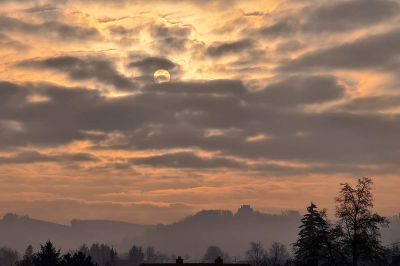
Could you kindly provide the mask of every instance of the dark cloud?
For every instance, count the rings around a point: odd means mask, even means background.
[[[169,93],[189,94],[200,94],[211,95],[209,94],[218,95],[236,95],[245,94],[247,90],[241,81],[235,80],[213,80],[209,81],[202,81],[182,82],[178,82],[157,84],[153,84],[144,88],[144,89],[149,91]]]
[[[244,51],[248,51],[250,49],[254,46],[254,41],[250,39],[241,39],[243,40],[239,40],[231,42],[220,42],[212,44],[212,45],[207,48],[207,54],[210,56],[214,57],[218,57],[223,56],[229,54],[235,54],[240,53]]]
[[[400,134],[400,117],[389,117],[373,115],[353,115],[346,113],[303,114],[299,115],[278,113],[273,116],[266,113],[259,114],[265,118],[252,116],[244,117],[242,113],[236,117],[234,113],[228,111],[226,115],[218,115],[212,111],[199,117],[193,116],[184,121],[191,121],[191,125],[173,124],[155,127],[143,127],[131,135],[127,135],[124,143],[117,143],[110,148],[131,149],[149,149],[194,148],[212,151],[218,151],[225,155],[253,159],[285,160],[290,161],[312,163],[355,164],[374,165],[393,164],[398,163],[399,153],[395,147],[399,147],[398,134]],[[219,134],[209,134],[203,129],[211,125],[215,128],[217,124],[215,120],[220,121]],[[262,133],[266,134],[267,138],[257,141],[248,141],[247,138]],[[238,132],[227,130],[227,126],[241,127]],[[236,118],[234,122],[227,114]],[[215,114],[214,120],[208,116]]]
[[[22,152],[9,156],[0,156],[0,164],[22,164],[43,163],[47,163],[60,162],[64,163],[85,162],[94,162],[98,161],[98,158],[90,154],[86,153],[74,153],[52,154],[46,154],[35,151],[26,151]]]
[[[113,62],[109,60],[100,58],[88,57],[61,56],[52,58],[31,60],[26,60],[18,64],[19,67],[28,67],[34,69],[46,69],[58,71],[67,74],[70,79],[74,81],[87,80],[94,80],[101,83],[114,86],[115,89],[120,90],[125,90],[130,91],[136,87],[136,83],[127,77],[118,72]]]
[[[182,51],[186,50],[191,42],[190,37],[192,30],[190,26],[178,24],[167,25],[163,24],[155,24],[150,26],[150,33],[154,41],[154,48],[160,52],[178,51]]]
[[[278,21],[270,25],[267,25],[258,29],[258,34],[265,37],[272,38],[287,37],[287,36],[295,34],[299,29],[299,23],[296,19],[290,18],[286,18]]]
[[[177,24],[168,25],[160,24],[156,24],[151,26],[151,33],[154,37],[161,38],[168,38],[172,36],[174,37],[187,38],[191,33],[191,27],[185,25]]]
[[[367,165],[335,164],[310,165],[304,166],[291,166],[275,164],[264,163],[252,165],[249,169],[256,172],[263,173],[264,175],[277,176],[303,176],[313,174],[325,174],[351,174],[355,176],[368,176],[387,173],[398,173],[398,171],[391,166],[386,166],[376,167],[372,168]]]
[[[156,70],[163,69],[168,70],[173,80],[178,80],[181,75],[181,70],[180,65],[165,57],[132,55],[131,58],[132,62],[127,65],[127,67],[135,70],[136,78],[139,82],[140,81],[144,84],[154,84],[154,74]]]
[[[91,39],[100,39],[100,33],[94,28],[87,28],[79,26],[71,25],[56,21],[52,21],[40,23],[29,23],[15,18],[9,17],[2,15],[0,18],[0,31],[5,32],[15,32],[23,34],[37,35],[46,36],[46,38],[54,38],[62,40],[77,40],[81,41]]]
[[[24,11],[28,13],[37,13],[46,12],[50,12],[58,10],[58,8],[50,4],[44,4],[46,5],[41,5],[28,8],[27,7]]]
[[[19,103],[17,104],[25,103],[27,95],[25,93],[21,93],[20,87],[16,84],[9,82],[3,81],[5,82],[0,82],[0,102],[2,106],[8,105],[9,104],[10,106],[14,104]]]
[[[343,164],[328,164],[300,166],[290,166],[273,163],[257,162],[250,164],[236,160],[218,156],[206,157],[208,158],[201,157],[191,152],[179,152],[132,159],[129,161],[135,165],[143,165],[151,167],[188,169],[210,169],[227,168],[239,170],[243,170],[254,173],[260,173],[275,176],[294,176],[312,174],[324,174],[351,173],[359,175],[372,174],[376,174],[387,170],[393,172],[392,168],[387,166],[380,168],[371,169],[366,166]]]
[[[290,10],[286,12],[290,14],[283,17],[272,18],[272,22],[256,29],[255,33],[261,36],[272,39],[277,38],[289,38],[295,36],[314,34],[331,33],[340,33],[373,26],[383,22],[387,22],[396,17],[400,10],[400,6],[398,1],[384,0],[346,0],[342,1],[318,1],[314,3],[310,3],[299,10]],[[242,33],[247,35],[248,29],[244,29]],[[272,16],[264,16],[269,19]]]
[[[49,162],[53,162],[56,160],[50,156],[45,155],[35,151],[31,151],[29,152],[23,152],[16,155],[10,156],[4,156],[0,157],[0,164],[23,164],[36,163]]]
[[[265,15],[265,13],[257,11],[253,11],[255,12],[245,12],[244,15],[247,16],[256,16],[256,17]]]
[[[328,2],[315,6],[310,10],[312,10],[308,15],[307,21],[304,26],[305,31],[347,31],[355,28],[366,27],[385,21],[387,21],[391,18],[397,15],[400,10],[399,4],[397,1],[383,0],[348,0],[344,1]]]
[[[49,145],[56,146],[78,140],[89,140],[95,149],[157,150],[170,149],[196,149],[219,153],[222,158],[226,157],[245,158],[253,160],[266,159],[313,163],[359,165],[357,164],[386,165],[398,163],[400,144],[400,117],[396,115],[382,115],[374,113],[355,113],[341,109],[336,110],[314,112],[292,107],[307,104],[318,104],[338,99],[344,94],[344,89],[332,76],[296,76],[271,84],[261,91],[251,91],[246,89],[240,81],[224,80],[196,82],[168,83],[144,87],[139,94],[115,98],[107,98],[98,91],[75,88],[66,88],[43,84],[24,84],[20,85],[4,82],[0,84],[0,127],[0,146],[5,147],[16,147]],[[31,94],[39,94],[49,99],[42,102],[29,102]],[[193,162],[200,161],[189,156]]]
[[[164,57],[146,57],[134,61],[128,64],[128,67],[135,68],[139,69],[142,73],[149,73],[153,74],[156,70],[161,69],[165,69],[169,71],[177,70],[176,69],[180,66],[175,63],[169,59]]]
[[[304,43],[297,40],[291,40],[287,41],[283,41],[278,44],[277,51],[279,52],[286,53],[299,50],[300,49],[304,47],[305,45]]]
[[[2,127],[0,134],[0,145],[4,148],[11,147],[37,145],[51,145],[55,146],[75,140],[81,140],[85,139],[85,134],[81,132],[77,124],[79,116],[79,112],[97,102],[101,102],[100,92],[76,88],[68,88],[45,84],[27,84],[19,85],[7,82],[0,82],[0,101],[2,102],[0,108],[0,120]],[[42,102],[36,103],[29,100],[34,94],[49,99]]]
[[[365,69],[369,68],[378,69],[383,69],[392,65],[397,56],[400,52],[400,29],[396,29],[391,31],[379,34],[371,35],[358,39],[353,42],[347,43],[327,49],[318,50],[307,53],[292,61],[287,62],[283,67],[283,69],[298,71],[307,70],[311,68],[314,69],[326,68],[331,69]]]
[[[211,169],[214,168],[241,168],[245,166],[244,164],[238,161],[230,159],[214,156],[209,158],[201,157],[193,153],[189,152],[179,152],[177,153],[172,153],[152,156],[141,158],[132,159],[131,161],[136,164],[140,164],[147,165],[153,167],[179,168]]]
[[[351,112],[367,112],[371,113],[372,112],[382,111],[392,109],[400,107],[400,95],[395,95],[397,94],[392,95],[388,94],[389,95],[382,95],[368,96],[356,98],[352,100],[337,107],[338,109],[345,110]]]
[[[282,106],[289,106],[309,104],[316,104],[339,99],[344,96],[345,88],[339,84],[335,77],[331,76],[293,76],[273,84],[268,85],[264,90],[255,93],[251,95],[254,102],[260,102],[264,104]]]
[[[132,35],[136,34],[140,31],[136,28],[129,28],[122,26],[111,26],[107,28],[109,30],[111,34],[123,36],[128,36],[128,37]]]

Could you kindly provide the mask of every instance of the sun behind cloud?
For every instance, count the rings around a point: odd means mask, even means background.
[[[171,76],[168,70],[163,69],[159,69],[154,72],[154,82],[158,84],[163,83],[170,82],[171,78]]]

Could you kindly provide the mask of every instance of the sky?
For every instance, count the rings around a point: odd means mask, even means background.
[[[142,223],[170,223],[202,209],[236,209],[243,204],[250,204],[257,210],[273,213],[289,210],[304,211],[311,200],[334,215],[334,198],[343,182],[354,182],[363,175],[374,179],[375,209],[387,216],[399,213],[400,161],[400,96],[398,75],[400,64],[400,1],[394,0],[131,0],[12,0],[0,0],[0,215],[11,212],[66,224],[73,218],[121,220]]]

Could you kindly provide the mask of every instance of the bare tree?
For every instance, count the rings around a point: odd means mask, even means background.
[[[274,242],[269,249],[268,256],[268,266],[284,266],[289,259],[290,257],[289,251],[288,253],[286,246],[280,243],[276,242]]]
[[[341,230],[341,243],[344,253],[347,253],[351,260],[352,266],[358,266],[361,259],[379,261],[384,257],[385,250],[380,241],[380,236],[379,227],[388,224],[388,220],[384,217],[372,212],[373,207],[372,180],[364,177],[358,180],[357,186],[353,187],[347,183],[340,185],[342,186],[338,196],[335,199],[337,204],[336,209],[336,215],[338,219],[338,225]]]
[[[262,266],[266,264],[267,251],[265,250],[260,242],[252,242],[251,241],[249,250],[246,251],[246,259],[249,264],[253,266]]]

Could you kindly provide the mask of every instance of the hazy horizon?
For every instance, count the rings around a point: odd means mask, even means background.
[[[113,218],[95,217],[90,218],[80,217],[71,216],[62,221],[53,220],[44,218],[47,216],[41,217],[38,213],[29,214],[19,213],[11,211],[0,213],[0,218],[3,218],[7,215],[16,215],[19,217],[26,217],[32,219],[37,220],[69,226],[74,221],[92,221],[119,222],[144,225],[149,225],[172,224],[186,219],[192,216],[197,213],[205,211],[228,211],[234,214],[237,212],[240,207],[246,206],[248,204],[243,204],[234,209],[203,209],[195,210],[189,213],[170,221],[164,222],[160,221],[156,221],[153,223],[141,223],[136,221],[141,218],[135,219],[134,214],[130,214],[130,219],[126,220],[121,220]],[[302,217],[306,212],[306,207],[304,210],[300,211],[292,209],[288,209],[275,212],[264,211],[261,209],[251,205],[248,205],[255,210],[268,215],[286,215],[289,213],[295,213]],[[328,214],[331,221],[335,221],[334,209],[331,210],[327,209]],[[386,218],[395,218],[400,217],[400,212],[398,213],[386,214]],[[326,209],[323,205],[320,209]]]
[[[238,258],[244,256],[244,252],[251,242],[261,242],[267,249],[274,241],[284,244],[291,253],[292,245],[296,239],[302,215],[296,212],[289,212],[275,215],[261,212],[248,205],[244,205],[234,212],[219,210],[205,210],[198,212],[170,224],[146,225],[134,224],[118,221],[96,220],[73,220],[69,225],[60,225],[34,219],[34,217],[26,217],[10,214],[0,219],[0,246],[6,246],[18,250],[21,254],[30,243],[36,249],[47,240],[51,240],[55,245],[64,251],[75,250],[83,244],[90,246],[95,243],[112,245],[122,257],[133,245],[146,247],[151,246],[165,254],[171,254],[190,255],[191,260],[200,260],[208,246],[215,245],[231,255]],[[393,243],[400,241],[400,214],[390,218],[391,224],[389,228],[382,228],[382,240],[384,244],[389,246]]]
[[[77,217],[70,217],[68,221],[64,223],[60,223],[56,221],[47,220],[39,217],[34,214],[32,215],[25,214],[12,212],[6,212],[4,213],[0,213],[0,218],[3,218],[8,215],[15,215],[19,218],[25,217],[31,219],[60,224],[65,225],[71,225],[71,222],[76,221],[101,221],[120,222],[136,224],[141,224],[133,220],[129,221],[127,220],[105,219],[100,217],[96,219],[88,219]],[[164,224],[170,224],[181,221],[194,215],[205,211],[227,211],[233,214],[237,213],[238,209],[244,206],[249,206],[256,211],[260,212],[260,210],[250,205],[243,204],[237,208],[232,210],[224,209],[204,209],[198,210],[181,217],[178,217],[177,220],[172,221]],[[289,213],[295,213],[301,216],[306,212],[299,212],[295,210],[283,210],[278,213],[266,212],[261,212],[262,213],[268,215],[286,215]],[[143,223],[143,225],[158,225],[163,223],[158,222],[154,223],[146,224],[148,223]],[[393,214],[393,215],[387,217],[397,216],[397,214]]]

